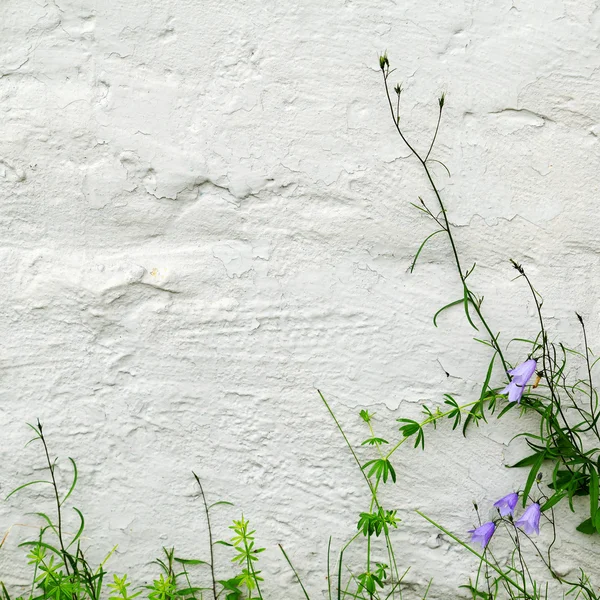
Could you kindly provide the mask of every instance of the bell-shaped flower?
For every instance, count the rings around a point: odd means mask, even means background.
[[[512,382],[499,393],[502,394],[508,394],[508,402],[515,402],[520,403],[524,390],[524,385],[519,384],[515,381],[510,381]]]
[[[508,394],[508,401],[520,403],[525,387],[530,379],[536,371],[537,363],[536,359],[529,359],[508,372],[512,377],[512,379],[508,386],[503,389],[499,394]]]
[[[501,516],[512,515],[518,501],[518,493],[512,493],[505,496],[494,503],[494,506],[498,508]]]
[[[541,513],[541,509],[539,503],[533,503],[527,508],[523,514],[515,523],[516,526],[521,528],[528,534],[532,534],[534,533],[539,534],[539,525]]]
[[[536,369],[537,365],[537,361],[534,359],[529,359],[522,363],[513,369],[508,371],[508,374],[512,375],[514,381],[516,378],[526,384],[534,373]]]
[[[496,525],[492,522],[487,522],[479,527],[468,532],[472,534],[471,537],[471,541],[480,543],[483,550],[487,546],[490,540],[496,529]]]

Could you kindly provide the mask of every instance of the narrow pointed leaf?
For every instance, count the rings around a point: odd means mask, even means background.
[[[436,328],[437,326],[437,318],[441,313],[447,309],[452,307],[463,303],[464,302],[464,298],[460,299],[452,302],[444,306],[436,312],[433,318],[433,323]]]

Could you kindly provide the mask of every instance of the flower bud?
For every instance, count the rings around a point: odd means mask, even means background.
[[[389,61],[387,56],[387,52],[386,50],[379,58],[380,67],[383,71],[386,66],[389,68]]]
[[[439,99],[439,103],[440,111],[443,107],[445,102],[445,93],[442,93],[441,97]]]
[[[400,83],[399,83],[395,86],[394,90],[399,97],[402,91],[402,87]]]

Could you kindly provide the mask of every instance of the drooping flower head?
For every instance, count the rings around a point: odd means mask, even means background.
[[[496,525],[492,522],[488,522],[473,530],[469,530],[468,534],[471,533],[471,541],[480,543],[482,548],[485,549],[496,529]]]
[[[498,508],[501,516],[512,515],[514,511],[516,505],[518,501],[518,493],[512,493],[505,496],[494,503],[494,506]]]
[[[528,534],[532,534],[534,533],[539,534],[539,525],[541,513],[541,509],[539,503],[533,503],[527,508],[523,514],[515,523],[515,525],[523,529]]]
[[[537,361],[534,359],[529,359],[522,363],[513,369],[508,371],[508,375],[509,374],[513,376],[513,380],[516,379],[523,380],[523,383],[527,383],[536,370],[537,365]]]
[[[529,359],[508,372],[509,375],[512,375],[512,379],[508,386],[499,393],[503,394],[508,394],[508,401],[520,403],[525,387],[530,379],[536,371],[537,363],[536,359]]]

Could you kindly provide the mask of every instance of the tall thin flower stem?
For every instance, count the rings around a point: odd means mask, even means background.
[[[467,544],[452,533],[418,510],[415,512],[433,525],[447,536],[452,539],[491,567],[500,577],[503,580],[519,592],[524,593],[525,591],[516,581],[512,579],[495,564],[486,559],[485,555],[481,555]]]
[[[593,430],[599,440],[600,438],[600,433],[597,426],[598,418],[600,417],[600,413],[596,414],[597,406],[598,402],[594,395],[594,390],[593,385],[590,359],[586,328],[582,316],[576,313],[582,329],[584,341],[586,365],[588,374],[588,378],[590,394],[590,399],[589,403],[590,407],[590,414],[592,418],[592,422],[590,426]]]
[[[256,586],[258,595],[260,600],[263,600],[262,592],[261,591],[259,581],[250,557],[251,555],[251,547],[248,543],[247,539],[244,537],[243,541],[245,550],[247,555],[247,567],[253,578]]]
[[[560,399],[554,384],[554,373],[551,367],[550,352],[550,348],[542,314],[542,307],[538,293],[533,286],[523,267],[514,261],[512,261],[513,266],[526,281],[533,297],[540,326],[542,345],[542,361],[544,374],[551,396],[552,401],[565,426],[563,436],[565,430],[575,452],[580,456],[587,460],[582,451],[581,447],[581,442],[578,444],[574,433],[568,422],[563,410]],[[570,465],[566,464],[568,470],[571,470]]]
[[[44,451],[51,477],[57,510],[57,534],[64,562],[65,570],[68,576],[70,575],[68,556],[63,539],[62,515],[61,504],[55,476],[55,464],[50,460],[49,451],[43,432],[42,425],[39,420],[37,424],[38,428],[39,437],[43,445]]]
[[[215,600],[217,599],[216,578],[214,567],[214,547],[212,529],[210,520],[209,509],[200,479],[195,472],[192,472],[201,492],[207,523],[210,551],[210,566],[212,587],[214,598]]]
[[[399,124],[399,115],[395,114],[388,83],[389,65],[386,58],[386,62],[380,62],[384,80],[384,84],[391,114],[397,131],[403,141],[411,152],[417,159],[424,170],[439,205],[445,230],[448,236],[456,266],[462,285],[466,303],[470,303],[472,307],[488,335],[492,346],[499,356],[505,371],[509,370],[501,349],[495,336],[484,317],[481,310],[481,303],[468,286],[466,281],[468,273],[463,271],[445,206],[427,164],[428,159],[436,139],[444,103],[440,101],[440,110],[436,131],[427,155],[424,159],[409,142],[402,131]]]

